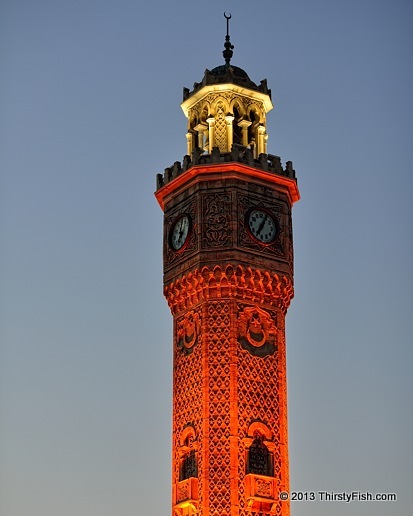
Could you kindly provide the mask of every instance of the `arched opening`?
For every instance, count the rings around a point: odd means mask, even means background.
[[[242,128],[238,125],[242,118],[237,107],[235,105],[233,111],[234,116],[233,127],[233,143],[235,144],[242,145]]]
[[[193,477],[197,477],[198,472],[197,471],[197,466],[196,455],[195,450],[191,450],[191,451],[184,455],[181,466],[180,475],[180,481],[188,479]]]
[[[252,124],[248,127],[248,144],[253,152],[254,157],[256,157],[257,139],[257,129],[260,122],[260,118],[258,114],[255,109],[251,109],[249,113],[249,117]]]
[[[179,481],[181,481],[198,476],[197,457],[196,450],[194,444],[194,436],[191,432],[185,439],[182,448],[183,453],[182,453],[180,462]]]
[[[268,476],[273,476],[273,457],[264,442],[264,437],[257,430],[254,434],[253,442],[248,450],[246,470],[247,474],[252,474]]]

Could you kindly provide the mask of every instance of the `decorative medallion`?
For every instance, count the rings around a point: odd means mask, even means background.
[[[276,337],[277,329],[270,315],[256,305],[253,307],[247,307],[239,314],[238,321],[238,326],[239,330],[238,341],[244,349],[248,351],[253,355],[261,357],[274,354],[277,348],[276,343]]]
[[[199,314],[193,311],[188,311],[185,315],[181,320],[177,322],[177,345],[183,353],[188,354],[192,353],[193,347],[197,344],[201,329],[201,323]]]

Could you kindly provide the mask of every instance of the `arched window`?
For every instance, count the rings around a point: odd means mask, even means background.
[[[262,436],[259,432],[255,432],[253,441],[248,451],[247,466],[247,474],[251,473],[254,474],[268,476],[273,476],[273,460],[272,455],[265,444]]]
[[[190,450],[183,458],[182,465],[181,463],[180,481],[185,480],[192,477],[197,477],[198,473],[197,471],[197,467],[196,454],[194,449]]]
[[[195,434],[191,433],[186,436],[182,448],[182,452],[180,464],[179,481],[182,481],[194,477],[198,477],[197,459],[196,448],[194,445],[194,435]]]

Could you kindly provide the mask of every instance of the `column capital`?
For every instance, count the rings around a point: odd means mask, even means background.
[[[242,128],[248,128],[252,123],[251,121],[243,119],[237,123],[238,126]]]
[[[200,131],[207,131],[208,129],[208,124],[202,122],[198,124],[194,127],[194,131],[195,130],[199,132]]]

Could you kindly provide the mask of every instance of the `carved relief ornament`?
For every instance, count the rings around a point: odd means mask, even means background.
[[[239,331],[238,340],[241,346],[255,356],[264,356],[272,354],[276,351],[276,337],[277,329],[269,313],[257,306],[251,307],[245,307],[238,317],[238,325]]]
[[[228,265],[224,268],[217,266],[210,268],[206,266],[199,270],[195,270],[164,287],[164,294],[173,315],[191,307],[200,302],[213,298],[234,298],[255,303],[262,303],[279,308],[285,314],[294,294],[293,284],[288,277],[281,277],[277,274],[248,267]]]
[[[230,226],[230,196],[226,194],[213,194],[203,196],[203,220],[205,220],[205,228],[202,243],[202,247],[214,247],[225,246],[229,244],[231,234],[229,226]]]
[[[187,354],[191,353],[193,347],[197,344],[198,338],[200,334],[201,328],[201,324],[200,317],[198,313],[193,311],[190,311],[185,314],[183,318],[177,322],[177,344],[180,349]]]

